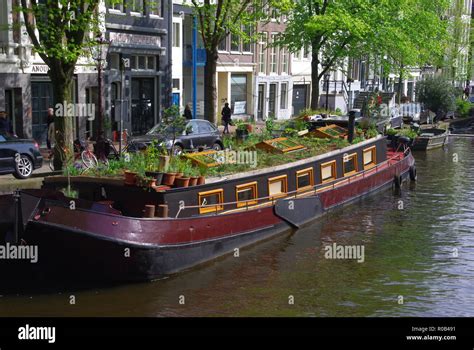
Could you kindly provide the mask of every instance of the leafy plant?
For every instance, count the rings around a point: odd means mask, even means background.
[[[429,109],[439,115],[443,114],[450,111],[454,111],[456,109],[455,90],[450,82],[445,79],[444,77],[434,77],[428,78],[417,83],[416,88],[416,92],[419,102],[423,103],[426,108]]]
[[[458,114],[462,117],[466,117],[469,116],[470,111],[472,107],[472,104],[467,100],[465,100],[461,98],[457,98],[456,101],[456,110]]]

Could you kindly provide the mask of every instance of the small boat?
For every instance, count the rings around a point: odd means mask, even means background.
[[[417,137],[416,137],[411,146],[412,151],[424,151],[436,148],[442,147],[446,143],[448,139],[449,131],[444,129],[432,128],[427,129],[422,129],[421,134]]]
[[[38,261],[34,264],[22,264],[23,269],[30,269],[36,274],[62,281],[66,279],[116,282],[153,280],[182,271],[266,239],[295,230],[314,221],[327,212],[394,185],[398,187],[407,178],[416,179],[415,161],[409,148],[401,145],[396,149],[387,148],[386,138],[380,136],[320,155],[298,160],[291,163],[209,179],[205,184],[184,188],[172,188],[161,191],[145,191],[139,187],[126,185],[121,181],[103,178],[53,176],[45,179],[42,189],[21,191],[15,194],[15,201],[9,195],[1,198],[10,208],[15,203],[15,210],[9,212],[11,225],[3,237],[4,242],[38,247]],[[167,207],[161,217],[143,217],[143,209],[151,205]],[[69,184],[75,189],[77,198],[66,197],[60,190]],[[3,266],[11,270],[12,264],[5,265],[0,260],[0,274]],[[21,276],[28,275],[22,270]]]

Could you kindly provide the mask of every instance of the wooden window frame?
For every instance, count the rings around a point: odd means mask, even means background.
[[[199,192],[198,195],[199,205],[201,206],[203,197],[215,194],[218,194],[219,203],[210,207],[202,207],[199,208],[199,212],[200,214],[204,214],[213,212],[222,211],[224,208],[223,204],[224,198],[224,190],[222,189],[215,189],[217,190],[213,190],[204,192]]]
[[[247,183],[239,185],[236,186],[235,191],[237,206],[237,208],[246,207],[246,206],[258,204],[258,199],[257,201],[258,195],[258,184],[255,180],[255,182]],[[240,201],[238,196],[239,192],[247,189],[249,188],[253,188],[254,192],[254,200]]]
[[[327,183],[333,181],[337,179],[337,173],[336,160],[332,160],[321,164],[320,167],[321,184],[322,183]],[[326,166],[331,166],[332,170],[332,177],[327,179],[323,179],[323,168],[328,167]]]
[[[303,192],[311,190],[313,190],[314,186],[314,171],[313,167],[308,167],[310,168],[303,169],[296,172],[296,186],[297,192]],[[307,174],[309,177],[310,181],[310,185],[306,186],[300,188],[298,184],[298,178],[303,175],[301,174]]]
[[[282,175],[274,177],[268,179],[268,184],[267,182],[268,187],[268,191],[269,199],[272,200],[279,198],[286,197],[288,192],[288,176],[286,175]],[[270,192],[270,185],[275,182],[282,180],[283,178],[284,180],[283,184],[284,190],[285,191],[281,193],[276,195],[271,195]]]
[[[358,155],[357,153],[354,153],[347,155],[348,162],[349,160],[350,159],[354,159],[355,169],[352,171],[346,173],[345,170],[345,164],[346,162],[344,161],[345,157],[343,159],[343,168],[344,176],[349,176],[357,173],[359,168],[358,161]]]
[[[376,160],[376,146],[371,146],[371,147],[364,149],[363,148],[363,152],[362,157],[364,170],[366,170],[372,168],[377,165]],[[368,151],[372,152],[372,161],[369,163],[365,164],[365,158],[364,156],[367,151],[368,153]]]

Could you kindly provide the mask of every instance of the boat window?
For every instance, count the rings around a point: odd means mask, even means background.
[[[358,172],[358,158],[356,153],[355,153],[348,155],[344,155],[343,159],[344,169],[344,176],[348,176]]]
[[[336,161],[334,160],[332,161],[321,164],[321,179],[322,183],[328,182],[336,179]]]
[[[223,189],[214,190],[205,192],[199,192],[199,204],[204,207],[199,208],[200,215],[201,214],[213,212],[220,211],[224,209],[222,204],[223,202],[223,193],[224,195]]]
[[[287,190],[287,175],[283,175],[281,176],[280,176],[268,179],[268,186],[269,198],[270,196],[272,200],[273,199],[286,196]]]
[[[374,146],[371,147],[363,150],[363,157],[364,169],[368,169],[376,165],[376,147]]]
[[[243,207],[249,205],[257,204],[259,202],[256,200],[258,196],[257,186],[257,182],[251,182],[253,183],[249,183],[236,186],[236,191],[237,207]]]
[[[296,172],[296,183],[297,191],[299,191],[312,190],[314,186],[314,174],[312,166],[311,168],[304,169]]]

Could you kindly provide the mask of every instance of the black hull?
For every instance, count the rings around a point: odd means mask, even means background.
[[[28,245],[39,244],[38,262],[34,264],[28,262],[1,264],[0,272],[4,276],[8,272],[10,280],[20,277],[23,281],[26,277],[37,282],[59,281],[80,282],[134,282],[155,280],[187,269],[224,255],[234,253],[236,248],[242,248],[267,239],[279,234],[292,232],[291,226],[283,222],[281,224],[261,230],[236,235],[220,239],[191,244],[172,246],[157,246],[130,244],[113,240],[104,240],[83,232],[75,231],[36,225],[31,227],[24,237]],[[34,237],[41,237],[41,241],[36,242]]]

